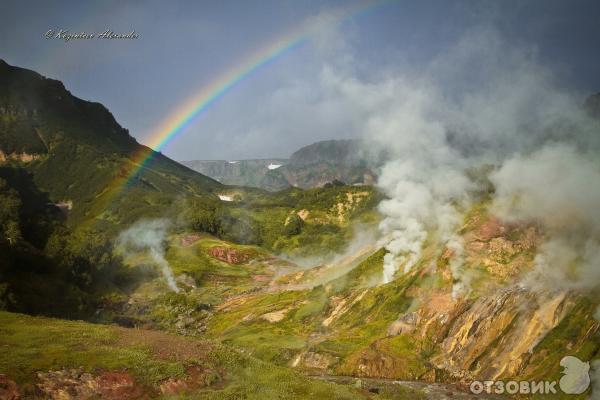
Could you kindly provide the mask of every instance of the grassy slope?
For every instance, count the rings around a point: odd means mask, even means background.
[[[246,398],[250,399],[277,398],[281,399],[312,398],[353,399],[364,397],[362,393],[346,387],[309,379],[284,368],[273,366],[218,344],[202,340],[183,338],[155,332],[150,338],[142,331],[78,322],[36,317],[0,312],[0,347],[11,350],[0,352],[0,372],[6,374],[24,387],[35,382],[35,371],[43,371],[83,367],[86,371],[103,370],[128,370],[140,383],[155,386],[168,378],[184,377],[187,367],[199,363],[205,368],[224,372],[214,385],[194,392],[193,398]],[[167,355],[156,349],[157,335],[162,347],[172,351]],[[200,359],[197,350],[190,352],[189,348],[201,348],[204,352]]]
[[[350,279],[346,276],[336,279],[325,286],[318,286],[313,289],[301,291],[287,291],[275,293],[260,293],[246,297],[244,302],[229,310],[215,314],[209,323],[209,334],[226,342],[247,349],[258,357],[285,365],[301,350],[319,351],[343,360],[354,352],[367,347],[379,339],[385,339],[387,326],[401,313],[410,307],[411,299],[405,295],[405,290],[414,281],[414,276],[396,280],[393,284],[372,288],[338,320],[328,328],[322,327],[322,321],[334,308],[331,304],[331,297],[338,293],[355,298],[366,289],[360,282],[369,282],[381,272],[383,252],[379,250],[349,273]],[[268,322],[259,316],[283,309],[289,310],[280,322]],[[314,334],[322,337],[314,343]],[[338,373],[348,373],[343,368]]]
[[[296,188],[289,189],[274,193],[267,193],[259,190],[239,189],[243,200],[238,203],[226,204],[231,214],[239,221],[250,221],[259,227],[263,246],[277,252],[281,252],[291,256],[301,256],[331,253],[341,250],[353,237],[357,225],[373,225],[378,222],[379,216],[374,210],[382,196],[373,188],[366,186],[333,186],[325,188],[301,190]],[[286,233],[285,225],[294,214],[301,215],[304,221],[299,232],[291,235]],[[228,240],[244,239],[225,235]]]
[[[144,165],[144,169],[129,182],[129,190],[119,193],[119,187],[130,174],[138,168],[140,159],[135,154],[152,154],[149,150],[135,141],[114,119],[110,112],[100,104],[82,100],[71,95],[60,82],[45,78],[32,71],[11,66],[0,60],[0,150],[7,154],[32,154],[38,158],[26,163],[15,161],[8,165],[18,168],[25,168],[32,173],[36,185],[43,191],[48,192],[51,200],[57,202],[67,200],[74,202],[70,222],[73,227],[88,219],[98,217],[110,223],[129,222],[135,218],[141,208],[147,214],[164,211],[175,195],[198,195],[205,194],[221,186],[218,182],[195,172],[157,153]]]

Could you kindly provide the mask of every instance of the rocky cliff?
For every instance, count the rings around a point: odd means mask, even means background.
[[[289,183],[281,173],[281,168],[290,162],[288,159],[255,159],[253,160],[202,160],[184,161],[182,164],[202,174],[210,177],[224,184],[230,185],[256,187],[274,191],[284,189],[290,186]]]
[[[185,165],[224,184],[255,187],[273,191],[284,189],[288,187],[313,188],[320,187],[335,180],[349,184],[359,184],[372,185],[376,177],[374,172],[376,168],[369,163],[361,150],[362,146],[359,140],[329,140],[315,143],[304,147],[293,153],[289,159],[234,160],[230,161],[220,160],[197,160],[181,162]]]

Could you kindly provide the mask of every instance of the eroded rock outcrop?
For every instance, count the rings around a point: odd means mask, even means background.
[[[137,383],[133,377],[127,372],[106,372],[96,375],[83,371],[83,369],[66,369],[56,371],[42,372],[38,373],[38,377],[39,383],[35,384],[44,397],[55,400],[59,400],[77,399],[78,400],[99,398],[111,400],[128,399],[137,399],[148,398],[148,389]]]
[[[455,320],[441,346],[442,354],[433,360],[437,367],[447,370],[457,377],[475,376],[479,379],[497,379],[503,376],[515,376],[527,361],[528,355],[547,333],[558,325],[572,305],[566,292],[539,294],[521,288],[515,287],[501,290],[493,296],[479,298]]]
[[[209,250],[209,254],[213,257],[221,261],[231,264],[242,264],[250,261],[251,255],[235,249],[217,246],[213,247]]]
[[[311,351],[307,351],[302,353],[296,357],[292,364],[293,367],[297,367],[305,369],[313,370],[326,371],[330,366],[334,364],[337,360],[336,358],[328,354],[315,352]]]
[[[19,153],[15,152],[7,154],[0,150],[0,162],[15,161],[19,161],[24,163],[28,163],[38,159],[42,157],[42,155],[38,154],[23,152]]]

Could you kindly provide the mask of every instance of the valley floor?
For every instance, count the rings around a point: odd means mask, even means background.
[[[30,398],[75,399],[101,398],[108,399],[133,399],[153,397],[168,397],[205,399],[366,399],[376,395],[367,387],[361,389],[351,385],[337,384],[309,378],[285,368],[269,364],[212,341],[187,338],[156,331],[109,326],[0,312],[0,372],[0,399]],[[407,388],[382,389],[376,398],[418,399],[424,398],[420,391]]]

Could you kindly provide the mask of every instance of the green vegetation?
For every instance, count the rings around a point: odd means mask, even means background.
[[[0,278],[2,285],[0,304],[9,310],[74,318],[90,318],[98,307],[98,301],[104,294],[120,290],[130,285],[130,273],[122,268],[121,261],[112,254],[112,241],[120,230],[141,218],[164,216],[175,196],[214,196],[209,193],[221,185],[178,164],[160,154],[152,154],[139,174],[131,175],[139,167],[140,155],[151,154],[147,149],[139,145],[102,105],[81,100],[71,95],[60,82],[44,78],[34,72],[10,66],[0,60],[0,150],[4,161],[0,169],[0,226],[2,233],[0,240]]]
[[[273,251],[290,255],[325,254],[341,250],[354,234],[354,226],[358,224],[372,225],[378,221],[378,216],[373,210],[381,197],[372,187],[330,186],[327,188],[302,190],[293,188],[274,193],[270,193],[254,189],[236,189],[235,194],[240,197],[240,201],[228,202],[211,201],[207,199],[191,198],[184,199],[176,208],[183,210],[178,220],[184,228],[212,233],[225,240],[237,243],[259,245]]]
[[[8,157],[0,169],[0,230],[0,249],[4,256],[0,262],[0,305],[8,310],[73,318],[91,318],[107,299],[119,298],[135,289],[135,282],[146,275],[145,271],[125,267],[123,260],[112,252],[117,234],[138,220],[148,218],[166,218],[175,222],[174,231],[208,233],[230,242],[257,245],[272,251],[291,254],[322,254],[341,249],[353,235],[352,227],[355,222],[374,223],[378,217],[372,211],[378,196],[371,188],[334,186],[323,190],[289,189],[272,195],[261,190],[228,188],[139,145],[102,105],[81,100],[71,95],[60,82],[44,78],[35,73],[0,62],[0,151]],[[243,268],[219,264],[200,250],[193,255],[194,265],[187,261],[191,256],[182,249],[171,249],[168,254],[177,273],[186,273],[196,281],[206,283],[218,275],[235,287],[250,276]],[[220,202],[215,192],[234,191],[235,202]],[[347,193],[362,193],[359,200],[348,201]],[[339,202],[349,205],[340,213],[336,207]],[[298,215],[304,209],[309,215],[303,218]]]
[[[189,368],[199,366],[204,370],[214,371],[215,376],[188,395],[194,398],[229,399],[238,398],[258,399],[269,398],[285,399],[312,398],[352,399],[367,397],[352,388],[309,379],[287,369],[268,364],[218,344],[205,341],[187,339],[156,332],[146,332],[80,322],[65,321],[0,312],[0,347],[11,349],[0,353],[0,371],[8,372],[26,394],[32,390],[36,371],[47,371],[82,367],[93,374],[102,371],[128,371],[138,383],[147,386],[155,393],[159,384],[170,378],[186,379]],[[167,346],[166,353],[162,346]]]
[[[182,363],[164,361],[152,356],[150,349],[142,346],[125,346],[119,343],[119,330],[107,326],[37,317],[29,317],[24,315],[0,312],[0,346],[12,349],[0,353],[0,370],[9,373],[17,383],[27,383],[34,378],[36,371],[46,371],[54,369],[83,367],[89,371],[98,368],[108,370],[129,368],[138,379],[146,383],[155,383],[172,376],[183,376],[185,369]]]
[[[325,286],[318,286],[309,290],[259,294],[246,297],[231,310],[225,310],[214,315],[208,325],[207,333],[228,343],[248,350],[258,357],[283,365],[289,363],[294,355],[304,348],[332,355],[342,359],[357,351],[367,347],[376,340],[385,338],[387,326],[409,308],[412,300],[404,294],[415,278],[400,279],[391,284],[370,289],[360,288],[361,282],[371,281],[372,272],[381,273],[383,253],[382,249],[358,265],[348,274],[359,277],[362,272],[366,274],[356,280],[352,279],[338,278]],[[333,311],[333,307],[329,302],[332,294],[337,292],[353,299],[360,298],[356,302],[328,327],[322,325],[323,319]],[[312,345],[310,337],[316,333],[322,334],[326,339]],[[282,311],[281,319],[268,322],[267,315]]]
[[[595,309],[590,299],[579,296],[573,309],[559,325],[547,335],[535,348],[527,369],[514,379],[532,380],[544,375],[545,379],[558,381],[561,377],[561,371],[560,360],[567,355],[575,356],[582,360],[588,360],[597,358],[600,350],[600,342],[596,340],[589,340],[588,335],[593,332],[598,322],[589,317],[594,313]],[[585,399],[589,398],[589,391],[579,396],[559,394],[556,398],[567,398]]]
[[[28,173],[8,168],[0,168],[0,200],[3,210],[0,223],[4,232],[0,239],[0,251],[3,255],[0,264],[0,278],[4,284],[4,289],[0,295],[0,303],[7,309],[18,311],[51,315],[68,315],[72,317],[87,316],[97,288],[110,282],[119,275],[118,262],[113,256],[110,246],[96,237],[70,233],[64,222],[64,216],[54,206],[49,206],[47,196],[37,190]],[[79,238],[81,244],[78,248],[74,248],[75,238]],[[48,302],[49,297],[55,301]]]

